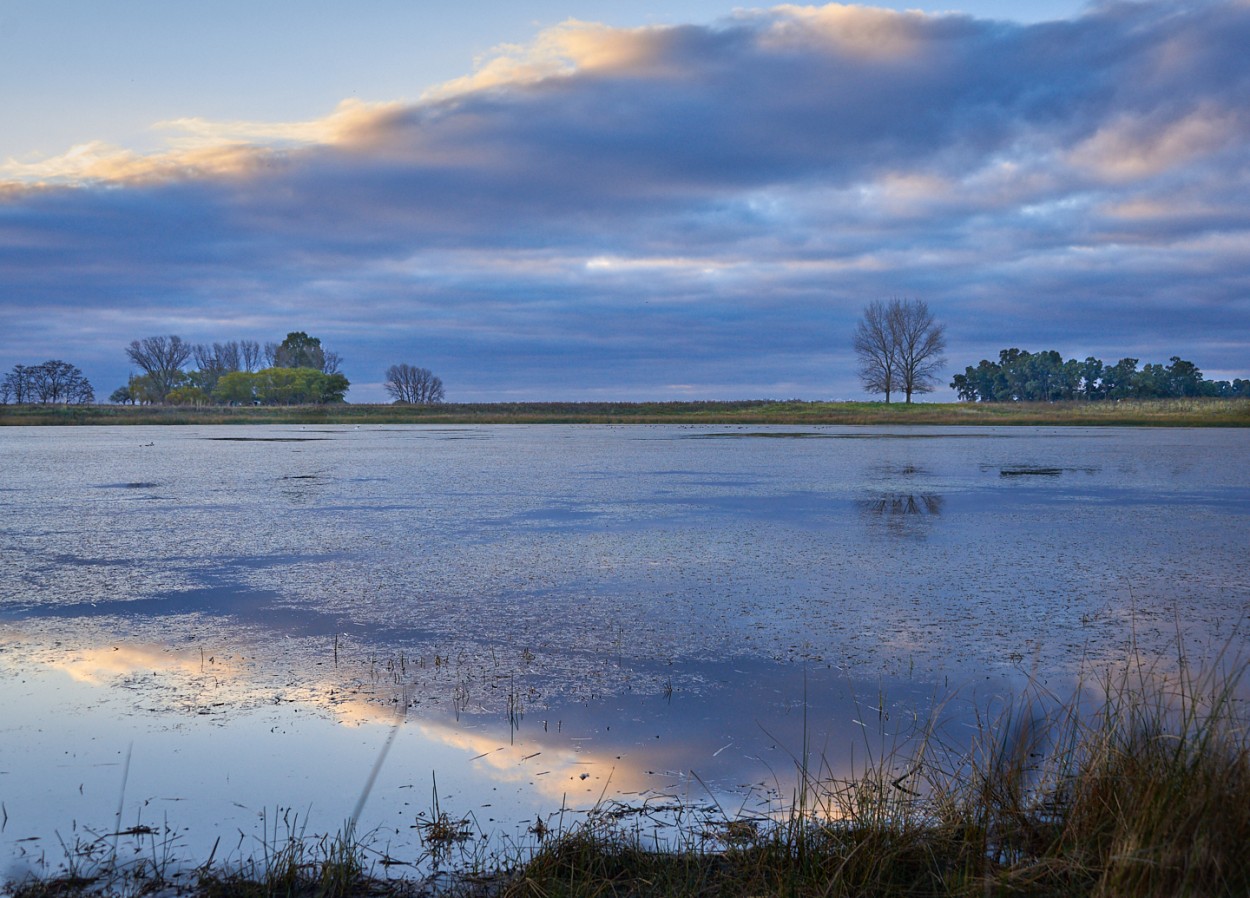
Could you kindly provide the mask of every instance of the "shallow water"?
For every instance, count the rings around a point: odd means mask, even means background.
[[[472,815],[480,832],[522,838],[535,816],[612,799],[763,811],[789,796],[802,745],[835,770],[896,743],[954,689],[961,699],[942,705],[955,740],[970,709],[1033,683],[1056,690],[1136,652],[1169,664],[1181,635],[1191,662],[1243,647],[1238,628],[1250,604],[1250,444],[1243,430],[512,426],[506,427],[7,428],[0,431],[0,566],[1,852],[21,868],[60,863],[63,840],[150,825],[182,855],[249,851],[277,819],[332,833],[355,810],[372,767],[395,733],[361,817],[401,858],[420,855],[413,826],[432,810],[435,781],[442,810]]]

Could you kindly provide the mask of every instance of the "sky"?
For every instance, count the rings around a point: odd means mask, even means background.
[[[446,4],[393,0],[168,3],[164,0],[0,0],[0,371],[57,357],[80,366],[102,399],[127,380],[130,340],[174,333],[191,342],[274,340],[304,330],[341,355],[352,402],[385,402],[384,370],[397,362],[430,368],[444,380],[448,401],[863,398],[849,341],[866,303],[897,298],[923,299],[947,329],[947,366],[933,400],[951,401],[950,376],[1009,347],[1165,363],[1175,354],[1195,362],[1211,380],[1250,376],[1250,39],[1250,1],[1035,2],[737,7],[707,0],[546,0]]]

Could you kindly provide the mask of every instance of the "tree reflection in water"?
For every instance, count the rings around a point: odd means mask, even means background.
[[[931,493],[915,493],[887,492],[868,496],[855,501],[856,506],[863,517],[870,520],[880,519],[890,534],[897,536],[924,536],[933,519],[940,517],[945,501],[943,496]]]

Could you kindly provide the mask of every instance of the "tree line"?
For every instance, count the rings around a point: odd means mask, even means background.
[[[341,356],[322,347],[320,339],[303,332],[290,332],[281,343],[271,342],[264,344],[247,340],[207,344],[190,344],[177,335],[149,337],[132,341],[126,349],[127,358],[143,372],[131,375],[126,385],[115,390],[109,400],[115,403],[189,405],[299,405],[343,402],[351,382],[339,371]],[[185,370],[192,359],[197,367]]]
[[[246,340],[193,344],[176,335],[148,337],[132,341],[125,349],[128,360],[140,370],[130,375],[127,384],[114,390],[108,401],[121,404],[221,405],[306,405],[344,402],[350,383],[340,370],[342,356],[322,346],[320,339],[299,331],[289,333],[281,343]],[[76,366],[54,359],[39,365],[16,365],[0,382],[0,404],[94,403],[94,389]],[[402,363],[386,369],[384,387],[397,404],[435,404],[444,402],[445,390],[442,380],[427,368]]]
[[[92,386],[79,368],[63,360],[50,360],[38,365],[26,365],[18,364],[0,380],[0,404],[92,404],[95,398]]]
[[[1082,361],[1066,360],[1055,350],[1033,353],[1016,348],[1000,350],[998,361],[982,360],[976,367],[968,366],[963,374],[955,375],[950,385],[961,400],[982,402],[1104,400],[1199,397],[1250,398],[1250,380],[1208,381],[1193,362],[1172,355],[1168,365],[1148,364],[1139,369],[1137,358],[1125,358],[1111,366],[1092,356]]]
[[[281,343],[270,342],[263,345],[249,340],[207,344],[190,344],[175,335],[150,337],[133,341],[126,349],[127,356],[141,371],[110,396],[112,402],[187,405],[223,404],[230,405],[299,405],[343,402],[350,383],[340,370],[342,356],[323,347],[320,339],[299,331],[289,333]],[[389,366],[384,386],[397,403],[434,404],[444,401],[444,384],[429,369],[406,364]],[[192,359],[197,367],[192,370],[183,370]]]

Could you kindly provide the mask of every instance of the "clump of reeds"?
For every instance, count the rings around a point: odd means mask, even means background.
[[[87,846],[67,847],[66,873],[48,878],[32,878],[8,884],[0,893],[13,898],[126,898],[152,895],[209,898],[344,898],[361,895],[405,895],[418,893],[415,883],[395,882],[376,878],[368,842],[355,838],[349,828],[334,836],[307,837],[288,816],[285,835],[275,825],[272,833],[267,830],[258,853],[241,861],[215,864],[211,857],[196,868],[186,869],[170,863],[154,864],[150,859],[126,860],[116,855],[98,856]]]
[[[970,748],[940,744],[935,730],[907,757],[888,758],[849,779],[815,778],[801,770],[798,800],[788,813],[768,825],[739,828],[717,848],[691,842],[680,848],[650,849],[642,839],[594,820],[544,845],[499,891],[503,896],[614,895],[978,896],[1006,894],[1030,896],[1250,895],[1250,760],[1246,711],[1238,696],[1242,668],[1192,677],[1182,667],[1179,674],[1157,677],[1138,667],[1095,684],[1104,697],[1094,709],[1081,694],[1063,704],[1044,694],[1027,695],[994,721],[984,722]]]

